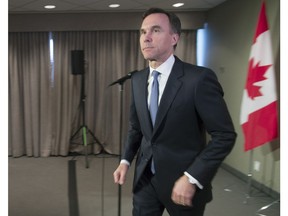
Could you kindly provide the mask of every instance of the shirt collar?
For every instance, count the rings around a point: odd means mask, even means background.
[[[165,62],[161,64],[158,68],[154,69],[151,66],[150,69],[150,77],[152,73],[152,71],[154,71],[155,70],[161,73],[161,75],[168,76],[170,75],[173,65],[175,61],[175,58],[173,54],[165,61]]]

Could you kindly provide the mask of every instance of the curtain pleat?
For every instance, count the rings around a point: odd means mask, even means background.
[[[9,36],[9,149],[9,155],[18,156],[24,155],[37,157],[41,155],[45,154],[46,148],[50,146],[49,140],[46,139],[47,135],[49,132],[49,117],[46,112],[48,107],[49,99],[49,83],[50,79],[49,68],[49,48],[48,43],[49,39],[47,33],[11,33]]]
[[[52,65],[49,56],[49,33],[9,33],[9,155],[16,157],[24,155],[36,157],[40,156],[45,157],[53,155],[58,156],[65,156],[72,152],[84,153],[84,148],[81,129],[83,125],[88,129],[87,138],[87,148],[90,153],[98,153],[102,150],[116,154],[120,154],[120,144],[125,140],[128,124],[128,116],[130,101],[130,81],[126,81],[123,86],[124,91],[121,93],[120,85],[108,86],[113,82],[124,76],[129,72],[142,69],[148,65],[140,52],[139,37],[139,31],[96,31],[86,32],[53,32],[54,50],[54,61]],[[182,60],[195,64],[196,58],[196,31],[183,31],[175,53]],[[85,75],[72,75],[71,52],[72,50],[84,50],[85,62]],[[85,101],[84,120],[83,116],[81,90],[84,82]],[[123,110],[122,115],[123,121],[120,126],[120,99],[123,94]],[[122,139],[120,142],[120,131],[122,131]]]

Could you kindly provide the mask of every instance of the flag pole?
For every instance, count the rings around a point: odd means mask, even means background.
[[[247,175],[248,178],[247,183],[248,183],[247,186],[247,191],[246,198],[244,202],[244,204],[248,204],[248,200],[251,196],[251,189],[253,177],[253,150],[254,152],[253,148],[251,151],[250,149],[249,164],[249,171]]]

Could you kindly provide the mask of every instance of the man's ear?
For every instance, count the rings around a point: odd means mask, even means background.
[[[172,35],[172,44],[173,46],[177,44],[179,40],[179,35],[175,33]]]

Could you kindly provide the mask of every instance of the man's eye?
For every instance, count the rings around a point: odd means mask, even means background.
[[[140,35],[142,35],[146,34],[146,31],[142,30],[140,30]]]

